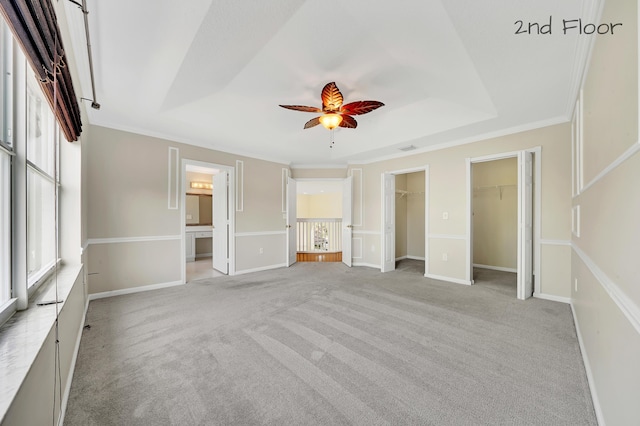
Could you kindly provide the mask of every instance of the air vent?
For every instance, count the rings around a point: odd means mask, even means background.
[[[411,151],[416,149],[417,147],[413,145],[408,145],[410,146],[407,146],[399,148],[399,150],[404,151]]]

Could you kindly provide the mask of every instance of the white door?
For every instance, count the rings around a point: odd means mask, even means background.
[[[532,200],[533,188],[533,173],[532,154],[529,152],[521,152],[518,157],[518,254],[518,262],[517,275],[518,279],[517,290],[518,299],[526,299],[532,296],[533,292],[533,273],[532,269],[533,253],[533,204]]]
[[[386,272],[395,270],[395,175],[383,172],[382,177],[383,199],[382,214],[382,225],[383,229],[382,238],[382,263],[381,272]]]
[[[352,185],[353,177],[349,176],[343,181],[342,196],[342,262],[346,265],[350,267],[352,266]]]
[[[213,195],[212,199],[213,207],[212,206],[213,213],[212,217],[213,227],[212,231],[213,239],[213,268],[225,274],[228,274],[228,253],[229,228],[228,207],[228,173],[223,171],[213,176]]]
[[[296,199],[297,194],[296,181],[290,177],[287,179],[286,200],[286,204],[287,208],[286,217],[287,245],[287,266],[290,266],[296,262],[297,250],[297,222]]]

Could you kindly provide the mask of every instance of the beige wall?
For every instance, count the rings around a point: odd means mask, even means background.
[[[518,180],[517,171],[517,157],[477,163],[472,164],[473,176],[473,263],[477,264],[509,269],[515,271],[517,267],[517,201],[518,197],[517,184]]]
[[[319,194],[297,194],[297,218],[342,218],[342,193],[321,193]]]
[[[565,298],[570,297],[569,263],[559,265],[551,261],[557,254],[557,246],[552,242],[563,241],[564,255],[570,254],[569,242],[571,229],[571,125],[567,123],[486,140],[461,146],[429,152],[358,166],[362,171],[362,194],[354,194],[354,199],[361,196],[364,220],[362,226],[354,227],[354,252],[362,257],[353,259],[356,264],[380,267],[381,173],[429,166],[429,183],[428,239],[429,253],[428,266],[430,274],[453,280],[464,280],[470,260],[466,258],[467,220],[467,173],[466,158],[483,156],[541,147],[541,158],[536,159],[541,164],[541,240],[541,265],[547,265],[546,274],[540,277],[540,293]],[[447,253],[448,261],[442,261],[442,253]],[[443,212],[448,212],[448,220],[443,219]]]
[[[583,352],[600,419],[608,425],[636,424],[640,418],[640,363],[640,266],[637,247],[640,240],[640,159],[638,137],[638,55],[637,2],[622,0],[608,0],[605,6],[602,22],[623,22],[622,30],[614,37],[597,37],[583,90],[584,178],[585,187],[573,199],[574,208],[579,210],[579,235],[573,235],[572,274],[572,297],[577,325],[583,346]]]
[[[291,168],[291,176],[295,179],[342,179],[347,177],[347,168]]]
[[[168,209],[168,147],[178,148],[179,160],[188,159],[225,166],[235,167],[237,159],[243,161],[242,185],[237,194],[242,201],[242,210],[235,212],[236,248],[236,272],[241,273],[245,267],[252,269],[268,268],[285,263],[283,203],[282,176],[283,165],[211,150],[147,136],[91,125],[91,139],[87,142],[88,153],[87,157],[89,266],[89,292],[95,293],[177,282],[181,281],[181,236],[182,228],[181,209]],[[264,252],[243,249],[253,239],[259,239]]]

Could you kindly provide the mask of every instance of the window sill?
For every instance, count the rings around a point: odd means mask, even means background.
[[[0,423],[7,413],[38,354],[55,323],[56,313],[62,310],[75,282],[82,272],[82,264],[72,266],[63,266],[58,270],[57,277],[54,273],[47,281],[43,283],[29,304],[28,309],[16,312],[7,322],[0,327],[0,384]],[[61,303],[57,304],[58,311],[55,304],[56,293]],[[38,303],[46,303],[51,301],[55,303],[39,306]]]

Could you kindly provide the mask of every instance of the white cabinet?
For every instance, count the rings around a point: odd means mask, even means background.
[[[211,226],[190,226],[186,228],[185,237],[185,256],[187,262],[193,261],[197,258],[196,245],[196,239],[207,238],[212,239],[212,230]],[[210,256],[212,254],[206,253]]]

